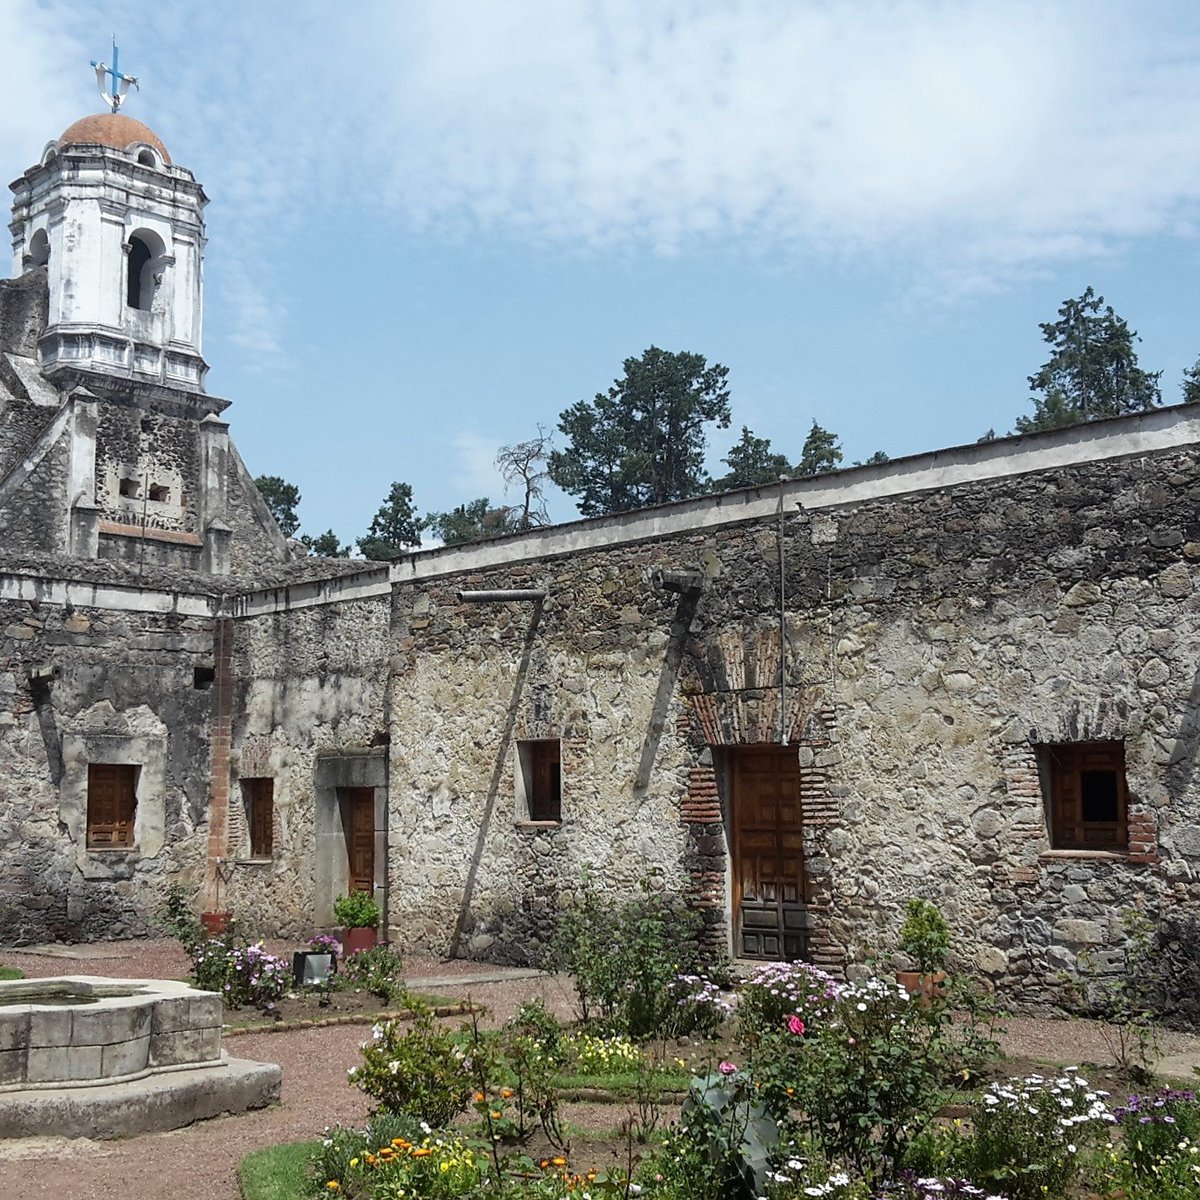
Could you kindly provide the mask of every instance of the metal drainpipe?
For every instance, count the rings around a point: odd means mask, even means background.
[[[784,488],[789,476],[781,475],[779,479],[779,503],[777,525],[777,545],[779,572],[779,625],[780,647],[779,676],[780,707],[779,722],[779,744],[787,745],[786,728],[786,629],[785,606],[786,594],[785,589],[783,528],[784,514]]]
[[[543,590],[530,590],[510,589],[502,590],[458,591],[457,595],[459,602],[483,603],[512,601],[539,602],[545,599],[547,593]]]

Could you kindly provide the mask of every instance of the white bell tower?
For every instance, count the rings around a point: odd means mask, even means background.
[[[10,186],[15,195],[12,221],[14,276],[44,264],[48,274],[49,305],[47,325],[38,342],[39,363],[48,378],[85,372],[202,392],[207,365],[202,356],[202,264],[206,195],[189,170],[174,165],[163,142],[143,123],[114,111],[82,118],[46,147],[41,161]]]

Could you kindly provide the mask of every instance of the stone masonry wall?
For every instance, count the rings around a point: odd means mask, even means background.
[[[225,897],[247,929],[308,937],[315,927],[315,774],[318,755],[359,750],[381,740],[387,729],[384,707],[387,686],[389,605],[386,595],[378,600],[310,608],[279,616],[236,622],[233,669],[234,713],[227,856],[229,880]],[[273,778],[275,856],[268,862],[250,860],[241,779]]]
[[[1200,609],[1195,563],[1200,557],[1200,476],[1194,451],[1172,451],[784,516],[786,731],[802,771],[811,957],[850,972],[871,952],[893,950],[904,901],[919,894],[939,902],[953,924],[957,961],[1031,1004],[1054,1001],[1060,974],[1086,948],[1120,961],[1120,908],[1132,904],[1200,919],[1200,800],[1194,775]],[[237,622],[248,689],[240,746],[279,779],[281,842],[255,906],[291,929],[304,927],[312,849],[303,805],[317,750],[388,739],[388,920],[402,945],[522,962],[537,959],[558,909],[570,902],[585,869],[612,893],[632,894],[642,876],[687,894],[706,915],[709,941],[729,945],[728,804],[721,761],[730,748],[779,738],[778,523],[731,524],[644,542],[575,551],[558,557],[403,583],[387,597]],[[1130,853],[1113,855],[1051,849],[1037,747],[1080,740],[1123,740],[1130,803]],[[562,739],[563,822],[532,824],[518,808],[516,743],[521,739]],[[543,588],[545,602],[463,603],[460,589]]]
[[[0,943],[27,944],[53,940],[92,940],[144,934],[170,880],[199,886],[207,815],[208,693],[194,688],[194,667],[212,662],[211,622],[169,614],[141,614],[28,602],[0,601],[4,654],[0,664],[0,842],[5,848],[5,869],[0,875]],[[136,850],[86,850],[86,782],[88,761],[131,763],[139,772]]]

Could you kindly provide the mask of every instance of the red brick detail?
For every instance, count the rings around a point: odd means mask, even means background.
[[[214,630],[214,678],[211,691],[212,707],[210,732],[211,758],[209,800],[209,825],[205,890],[205,909],[213,912],[219,905],[218,889],[220,881],[218,860],[226,860],[229,856],[229,810],[230,780],[229,757],[232,727],[233,665],[233,622],[229,619],[217,620]]]

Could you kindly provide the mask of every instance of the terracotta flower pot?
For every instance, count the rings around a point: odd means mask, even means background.
[[[224,933],[229,929],[233,916],[232,911],[212,911],[202,913],[200,918],[202,926],[209,935],[214,937]]]
[[[936,996],[941,996],[945,990],[946,972],[923,973],[918,971],[898,971],[895,978],[908,992],[911,997],[919,997],[926,1005]]]
[[[354,927],[343,930],[343,955],[348,956],[377,945],[377,930],[373,927]]]

